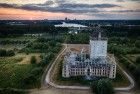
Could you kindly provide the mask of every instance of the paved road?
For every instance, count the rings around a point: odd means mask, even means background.
[[[52,82],[51,82],[50,78],[51,72],[54,66],[57,62],[57,61],[61,56],[65,50],[66,50],[68,45],[65,44],[65,48],[63,50],[57,57],[53,63],[48,71],[47,75],[46,76],[45,83],[47,83],[53,87],[61,89],[77,89],[86,90],[90,89],[90,87],[82,86],[63,86],[65,85],[61,86],[63,85],[58,85]],[[124,70],[120,67],[122,66],[119,66],[117,63],[117,65],[128,79],[130,81],[130,85],[126,87],[121,87],[117,88],[119,87],[115,88],[116,91],[128,91],[134,87],[135,85],[135,83],[131,76]]]
[[[130,81],[130,85],[126,87],[115,88],[115,90],[128,91],[132,89],[132,87],[133,89],[135,85],[135,81],[133,79],[122,67],[117,63],[117,65],[124,74],[128,79]]]

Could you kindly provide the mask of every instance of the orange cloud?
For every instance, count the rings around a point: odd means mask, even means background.
[[[0,19],[10,19],[21,20],[25,20],[23,19],[29,20],[34,19],[32,20],[46,19],[55,19],[53,18],[57,19],[56,17],[58,17],[58,19],[59,19],[64,18],[65,15],[62,13],[52,13],[48,12],[34,11],[30,11],[19,9],[4,8],[0,8]]]

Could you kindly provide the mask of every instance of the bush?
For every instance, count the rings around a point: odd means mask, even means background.
[[[136,68],[133,64],[129,64],[128,68],[130,71],[134,71],[135,67]]]
[[[20,91],[16,91],[9,89],[2,89],[4,90],[0,90],[0,94],[26,94],[27,92]]]
[[[36,76],[37,76],[41,73],[43,72],[43,68],[41,67],[36,67],[38,68],[34,68],[31,72],[31,74],[35,75]]]
[[[1,49],[0,52],[0,56],[3,57],[1,56],[6,56],[6,50]]]
[[[140,48],[140,41],[136,40],[135,45],[137,48]]]
[[[140,64],[140,57],[137,57],[135,62],[138,64]]]
[[[13,50],[9,50],[8,52],[7,50],[7,56],[14,56],[15,54]]]
[[[32,64],[36,64],[36,57],[34,56],[32,56],[30,62]]]
[[[32,68],[31,73],[30,71],[28,75],[27,73],[27,75],[23,80],[23,84],[24,82],[23,86],[26,88],[40,87],[40,76],[41,76],[43,72],[43,68],[41,67],[37,67],[33,69]]]
[[[14,56],[15,54],[13,50],[7,50],[7,51],[3,49],[0,49],[0,57],[9,56]]]
[[[136,79],[136,80],[140,79],[140,65],[139,65],[135,68],[134,72],[134,76]]]

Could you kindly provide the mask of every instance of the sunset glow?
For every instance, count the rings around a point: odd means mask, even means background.
[[[66,0],[1,0],[0,3],[0,19],[3,20],[13,20],[11,19],[18,20],[32,20],[51,19],[63,19],[66,17],[73,19],[75,18],[78,19],[140,19],[140,3],[139,1],[127,0],[105,0],[107,1],[101,0],[88,0],[88,2],[84,0],[70,0],[72,1]]]

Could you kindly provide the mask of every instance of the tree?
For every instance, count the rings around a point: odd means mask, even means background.
[[[136,80],[140,79],[140,65],[139,65],[135,68],[134,72],[134,76],[136,79]]]
[[[140,48],[140,41],[138,40],[136,40],[135,45],[136,47]]]
[[[6,56],[6,50],[1,49],[0,52],[0,57],[5,56]]]
[[[15,54],[13,50],[8,50],[0,49],[0,57],[7,56],[14,56]]]
[[[35,56],[32,56],[30,62],[32,63],[30,64],[35,64],[36,63],[36,59]]]
[[[9,50],[8,52],[7,50],[7,56],[14,56],[15,54],[13,50]]]
[[[101,79],[101,80],[93,82],[92,86],[91,87],[92,91],[96,94],[114,94],[115,93],[112,85],[109,79]]]
[[[137,57],[136,59],[136,63],[139,64],[140,64],[140,57]]]
[[[16,91],[11,89],[5,88],[7,89],[2,89],[0,90],[0,94],[27,94],[27,92],[23,91]]]

